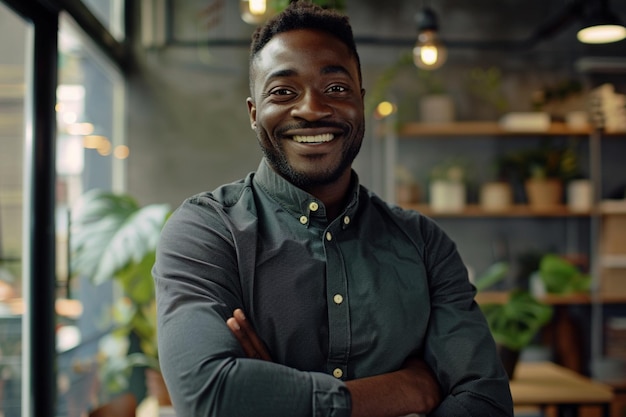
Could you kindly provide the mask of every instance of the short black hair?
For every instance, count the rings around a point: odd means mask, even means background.
[[[258,54],[274,36],[291,30],[306,29],[320,30],[334,36],[347,46],[357,63],[359,82],[362,82],[360,59],[357,50],[349,18],[332,9],[325,9],[307,1],[300,0],[291,2],[285,10],[270,19],[263,25],[258,27],[252,35],[249,58],[250,72],[250,88],[253,95],[252,86],[253,74],[252,67],[254,59]]]

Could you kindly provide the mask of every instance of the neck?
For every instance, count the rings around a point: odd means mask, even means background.
[[[351,181],[351,171],[349,168],[338,180],[329,185],[311,187],[305,190],[320,200],[325,205],[327,218],[330,221],[334,220],[342,211],[347,203],[348,193]]]

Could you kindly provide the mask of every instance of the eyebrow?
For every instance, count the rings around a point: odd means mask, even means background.
[[[352,79],[351,75],[348,70],[344,67],[340,65],[330,65],[332,66],[327,66],[323,68],[322,69],[322,73],[323,75],[330,74],[337,74],[337,73],[346,75],[347,76]]]
[[[348,70],[344,67],[340,65],[328,65],[330,66],[323,67],[321,71],[321,75],[336,74],[343,74],[347,76],[352,79],[351,75]],[[297,75],[297,71],[290,69],[281,69],[273,72],[268,75],[266,82],[273,79],[278,78],[288,77],[292,76]]]

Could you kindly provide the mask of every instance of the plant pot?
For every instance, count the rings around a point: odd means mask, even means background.
[[[528,203],[532,209],[550,209],[561,205],[563,194],[563,185],[561,181],[557,179],[533,179],[525,181],[525,189]]]
[[[460,212],[465,208],[466,198],[466,188],[464,183],[457,181],[435,180],[430,183],[430,205],[432,210],[436,212]]]
[[[513,350],[502,345],[497,345],[497,352],[499,356],[505,371],[509,379],[512,380],[514,376],[514,372],[520,357],[520,351],[516,350]]]
[[[396,202],[399,204],[413,204],[419,202],[419,187],[415,184],[405,184],[401,183],[395,185]]]
[[[146,386],[149,396],[156,398],[159,406],[171,406],[172,404],[167,388],[162,375],[159,371],[149,368],[145,369]]]
[[[446,94],[433,94],[424,96],[420,100],[420,118],[423,123],[448,123],[455,120],[455,111],[454,104],[451,97]]]
[[[494,181],[495,182],[487,182],[481,186],[480,195],[480,204],[482,209],[486,211],[497,212],[507,211],[513,205],[513,192],[510,183]]]
[[[587,212],[592,209],[593,199],[593,186],[590,180],[586,179],[580,179],[578,180],[574,180],[569,183],[567,189],[567,204],[569,209],[574,212]]]

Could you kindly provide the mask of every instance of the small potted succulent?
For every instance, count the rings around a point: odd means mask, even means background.
[[[433,168],[430,175],[430,181],[429,188],[431,209],[436,212],[460,212],[465,208],[467,199],[467,174],[468,170],[467,163],[463,160],[459,158],[451,158],[442,161]]]

